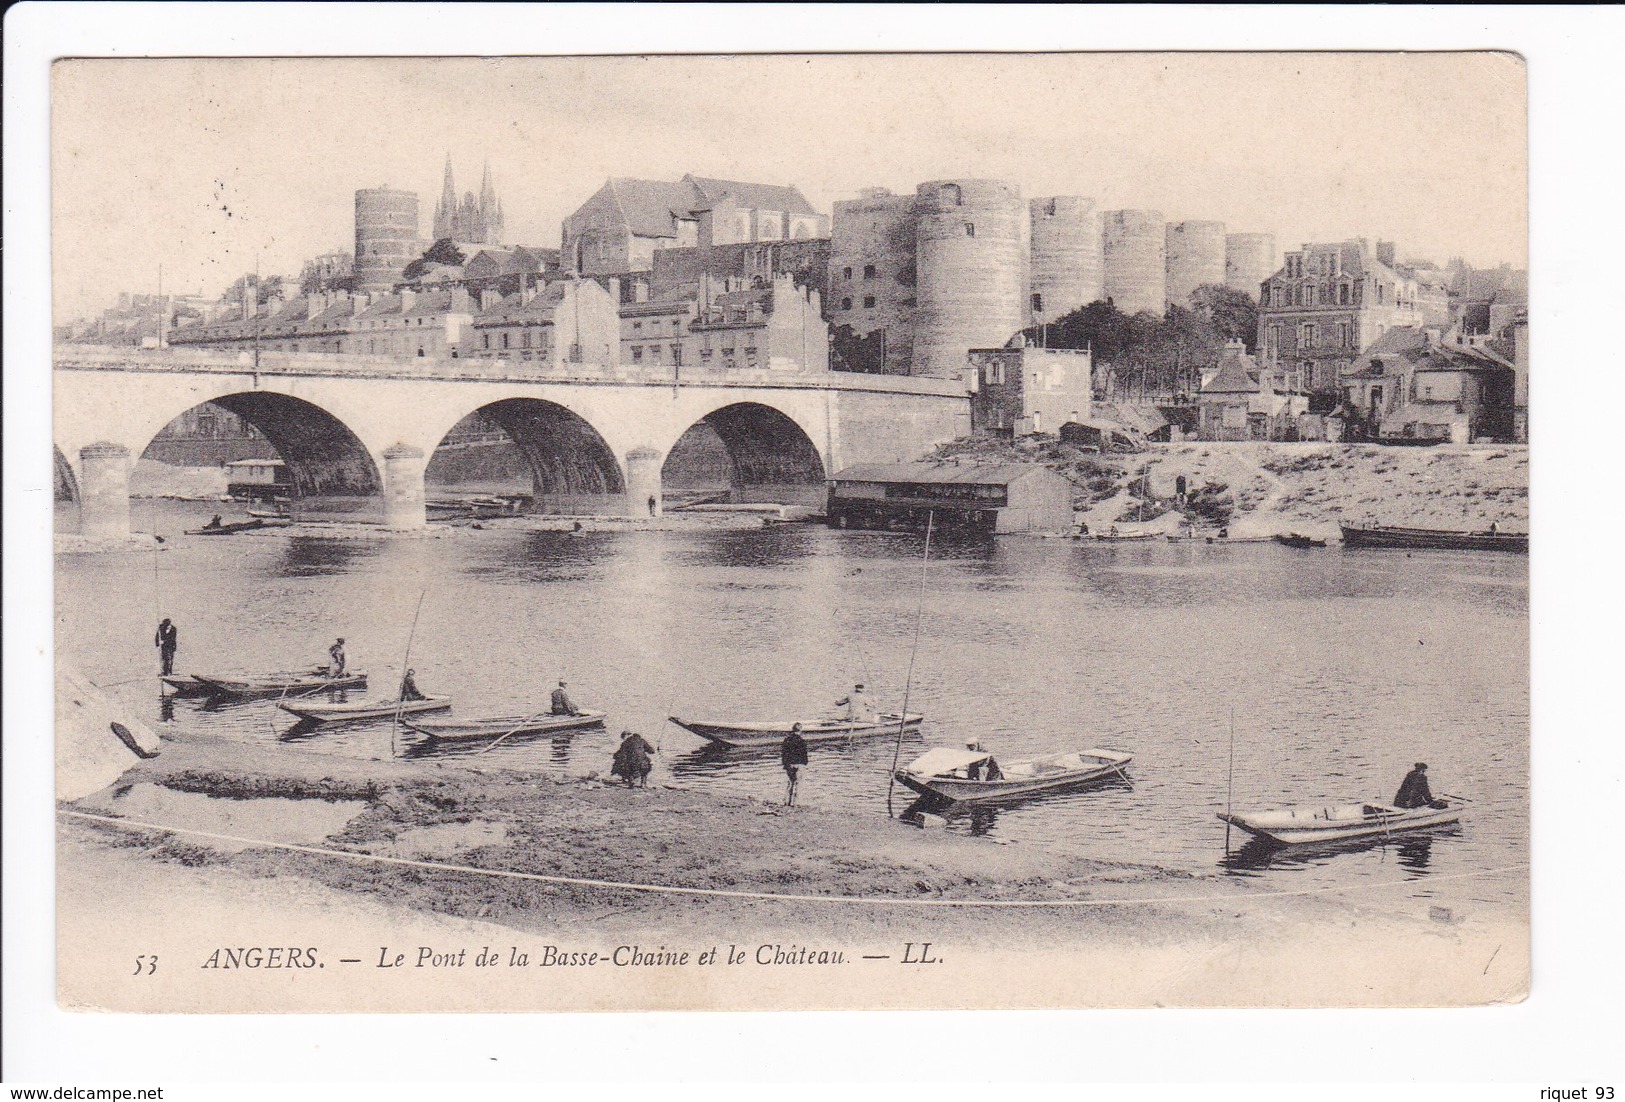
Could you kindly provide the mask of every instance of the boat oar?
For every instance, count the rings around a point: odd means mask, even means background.
[[[494,748],[509,737],[547,713],[543,712],[538,712],[521,720],[520,724],[511,729],[503,734],[487,746],[476,752],[475,756],[480,756]]]
[[[1440,798],[1458,801],[1464,803],[1472,803],[1476,801],[1467,798],[1452,794],[1446,793],[1440,793]]]

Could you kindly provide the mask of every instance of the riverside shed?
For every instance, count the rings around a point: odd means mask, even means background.
[[[1016,464],[976,465],[907,463],[858,465],[838,472],[829,482],[828,522],[835,527],[874,529],[924,529],[930,516],[938,528],[990,533],[1063,530],[1071,523],[1072,482],[1044,466]]]

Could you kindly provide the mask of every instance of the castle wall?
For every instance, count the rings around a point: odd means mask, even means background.
[[[1166,298],[1168,303],[1190,308],[1192,293],[1200,286],[1207,284],[1224,285],[1226,269],[1226,237],[1224,223],[1215,221],[1184,221],[1167,224],[1165,228],[1165,260]]]
[[[916,196],[919,219],[916,236],[918,287],[912,374],[943,378],[962,378],[968,349],[1002,346],[1028,324],[1029,246],[1029,211],[1016,185],[996,180],[963,179],[920,184]]]
[[[832,332],[836,365],[849,370],[888,374],[909,374],[913,350],[914,318],[917,303],[916,216],[914,195],[896,196],[883,189],[869,189],[858,199],[834,203],[824,310]]]
[[[418,198],[415,193],[384,188],[358,190],[355,194],[355,245],[354,270],[359,291],[388,291],[402,278],[405,267],[420,253],[418,234]]]
[[[1166,301],[1166,252],[1165,223],[1161,212],[1156,210],[1116,210],[1105,212],[1102,218],[1103,265],[1103,287],[1105,295],[1124,313],[1131,314],[1144,311],[1162,315]]]
[[[1272,276],[1279,267],[1276,257],[1275,236],[1270,233],[1234,233],[1225,237],[1225,284],[1230,288],[1247,294],[1256,301],[1259,297],[1261,284]]]
[[[1030,302],[1034,323],[1046,323],[1102,298],[1102,247],[1100,218],[1093,199],[1074,196],[1034,198],[1029,202],[1031,271]]]

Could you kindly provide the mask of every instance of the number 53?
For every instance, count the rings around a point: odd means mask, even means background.
[[[138,955],[135,959],[135,970],[132,975],[151,975],[155,973],[159,959],[157,955]]]

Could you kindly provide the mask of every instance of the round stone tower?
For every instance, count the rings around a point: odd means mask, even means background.
[[[1146,311],[1162,315],[1166,300],[1165,225],[1162,213],[1157,210],[1114,210],[1103,214],[1103,289],[1106,296],[1122,311],[1129,314]]]
[[[1214,221],[1182,221],[1165,226],[1166,296],[1168,302],[1189,309],[1191,293],[1202,284],[1225,284],[1226,244],[1225,224]]]
[[[922,183],[916,190],[918,221],[916,234],[917,302],[915,311],[912,374],[946,378],[962,378],[967,366],[967,349],[1002,346],[1027,325],[1029,215],[1017,185],[997,180],[960,179]]]
[[[1232,289],[1246,293],[1256,301],[1259,297],[1261,284],[1278,270],[1275,237],[1272,233],[1239,233],[1226,235],[1225,283]]]
[[[357,190],[355,194],[355,240],[354,269],[358,290],[366,292],[388,291],[401,279],[405,266],[416,258],[419,249],[418,226],[418,197],[415,193],[381,187]]]
[[[1031,310],[1034,323],[1045,323],[1102,298],[1102,252],[1100,218],[1093,199],[1074,196],[1057,196],[1030,200]]]

